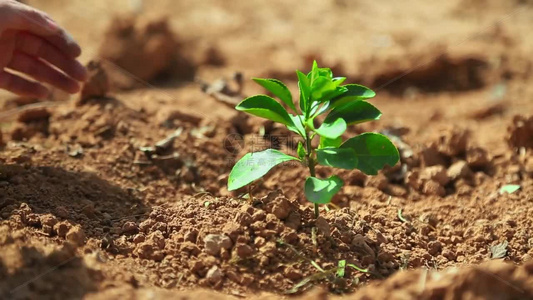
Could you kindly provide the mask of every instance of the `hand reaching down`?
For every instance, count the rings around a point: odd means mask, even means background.
[[[0,88],[22,96],[42,98],[47,97],[49,93],[48,89],[39,82],[46,83],[70,93],[77,93],[80,88],[78,81],[84,81],[87,76],[87,71],[76,59],[81,53],[80,47],[66,31],[60,27],[45,13],[13,0],[0,0]],[[17,75],[12,71],[21,72],[37,81],[31,81]]]

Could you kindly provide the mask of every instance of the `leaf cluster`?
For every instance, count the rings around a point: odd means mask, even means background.
[[[291,131],[299,135],[303,139],[298,143],[297,156],[292,156],[273,149],[247,154],[236,163],[228,178],[228,190],[235,190],[245,186],[262,177],[276,165],[289,161],[299,161],[308,166],[311,174],[306,180],[304,188],[307,200],[316,204],[327,204],[342,187],[343,181],[336,175],[326,178],[317,178],[314,171],[316,165],[352,170],[356,168],[369,175],[374,175],[386,165],[393,166],[399,161],[398,150],[386,136],[376,133],[364,133],[345,140],[343,136],[349,126],[379,119],[382,114],[376,107],[366,101],[376,95],[374,91],[364,86],[356,84],[343,84],[346,77],[334,77],[330,68],[319,68],[315,60],[310,72],[305,74],[297,70],[299,93],[297,104],[294,103],[291,92],[284,83],[276,79],[255,78],[254,81],[263,87],[280,100],[278,101],[269,95],[256,95],[245,99],[236,106],[237,110],[283,124]],[[316,136],[320,139],[317,149],[312,147],[312,141]],[[318,127],[318,119],[323,120]]]

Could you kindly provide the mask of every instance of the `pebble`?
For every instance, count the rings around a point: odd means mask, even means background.
[[[231,248],[233,244],[231,240],[228,236],[220,234],[208,234],[204,239],[204,250],[207,254],[215,256],[215,255],[219,255],[220,251],[223,247],[225,249],[229,249]]]
[[[447,171],[447,175],[453,180],[456,180],[462,178],[468,178],[472,177],[473,174],[466,161],[461,160],[456,162],[449,167]]]
[[[219,267],[217,266],[212,266],[208,271],[206,275],[206,279],[211,283],[213,284],[217,283],[223,279],[223,274]]]
[[[85,242],[85,234],[81,227],[79,226],[75,226],[71,228],[66,235],[66,239],[78,245],[78,246],[82,246]]]

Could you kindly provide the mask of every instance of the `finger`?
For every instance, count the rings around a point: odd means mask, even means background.
[[[15,52],[10,63],[7,67],[10,69],[24,73],[39,81],[48,83],[66,92],[74,94],[78,92],[80,88],[77,82],[40,60],[28,55],[19,52]]]
[[[18,95],[26,97],[45,98],[48,96],[49,92],[47,88],[42,85],[38,83],[27,80],[10,73],[6,71],[0,71],[0,89],[4,89]]]
[[[13,4],[11,7],[13,13],[7,14],[5,23],[8,27],[8,29],[14,29],[23,31],[27,31],[44,38],[54,45],[68,56],[73,58],[78,57],[81,53],[81,48],[75,41],[70,34],[60,27],[48,16],[44,13],[26,5],[17,2],[17,4]]]
[[[66,56],[55,47],[43,39],[28,33],[18,33],[16,39],[16,49],[29,55],[43,59],[55,66],[71,77],[82,82],[87,79],[87,72],[84,66],[74,59]]]

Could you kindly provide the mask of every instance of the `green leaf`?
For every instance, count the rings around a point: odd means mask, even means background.
[[[318,204],[325,204],[329,203],[334,195],[342,189],[343,182],[338,176],[334,175],[326,179],[321,179],[314,177],[307,177],[305,184],[305,193],[306,197],[310,202]]]
[[[274,99],[268,96],[264,95],[257,95],[245,99],[240,103],[236,107],[237,110],[261,117],[290,126],[294,126],[293,122],[289,115],[283,106]]]
[[[316,131],[320,136],[324,136],[327,138],[332,139],[336,139],[341,136],[346,131],[347,127],[346,121],[342,118],[338,118],[331,123],[326,121],[317,129],[315,129],[315,133]]]
[[[271,92],[280,99],[288,106],[296,112],[296,109],[292,100],[292,96],[290,91],[283,82],[276,79],[270,79],[254,78],[253,80],[260,85]]]
[[[331,79],[324,77],[317,77],[312,84],[311,89],[311,99],[318,101],[324,101],[325,95],[332,93],[337,89],[337,85]]]
[[[515,185],[511,184],[509,185],[505,185],[500,188],[499,193],[501,195],[505,194],[506,193],[511,194],[519,190],[522,187],[519,185]]]
[[[317,157],[318,161],[320,165],[350,170],[355,169],[357,166],[358,162],[356,154],[354,150],[350,148],[326,148],[322,149],[316,149]]]
[[[310,95],[310,84],[309,79],[306,75],[299,71],[296,71],[298,79],[298,83],[300,94],[300,101],[299,105],[302,112],[306,113],[308,105],[308,103]]]
[[[369,103],[365,101],[358,101],[354,102],[350,102],[335,108],[330,112],[324,121],[326,123],[330,123],[334,121],[339,118],[346,120],[347,125],[351,125],[373,120],[378,120],[381,116],[381,112],[375,107]]]
[[[228,182],[228,190],[230,191],[238,189],[262,177],[272,168],[281,163],[292,160],[299,160],[296,158],[288,155],[274,149],[268,149],[260,152],[248,153],[235,164],[229,175]]]
[[[346,275],[345,274],[346,260],[340,260],[338,263],[338,265],[336,275],[337,277],[342,278]]]
[[[298,134],[303,137],[305,137],[305,129],[300,119],[303,116],[289,114],[289,116],[291,119],[293,123],[293,125],[287,125],[287,128],[292,131]]]
[[[350,102],[364,100],[372,98],[376,96],[376,93],[372,90],[364,86],[356,84],[348,84],[343,86],[348,90],[340,96],[338,96],[331,100],[331,107],[336,107],[344,104]]]
[[[339,136],[338,138],[334,139],[330,139],[326,137],[322,136],[320,136],[320,142],[319,147],[320,149],[325,148],[331,147],[332,148],[339,148],[342,143],[342,137]]]
[[[399,154],[397,149],[391,141],[386,136],[375,133],[363,133],[344,142],[341,146],[341,148],[350,148],[354,150],[358,160],[358,164],[357,168],[368,175],[377,175],[377,172],[387,165],[394,166],[399,160]]]
[[[306,156],[306,152],[302,143],[303,142],[298,142],[297,153],[299,158],[302,159]]]
[[[333,83],[334,81],[337,85],[338,86],[343,83],[346,79],[346,77],[336,77],[334,78],[333,79]]]

